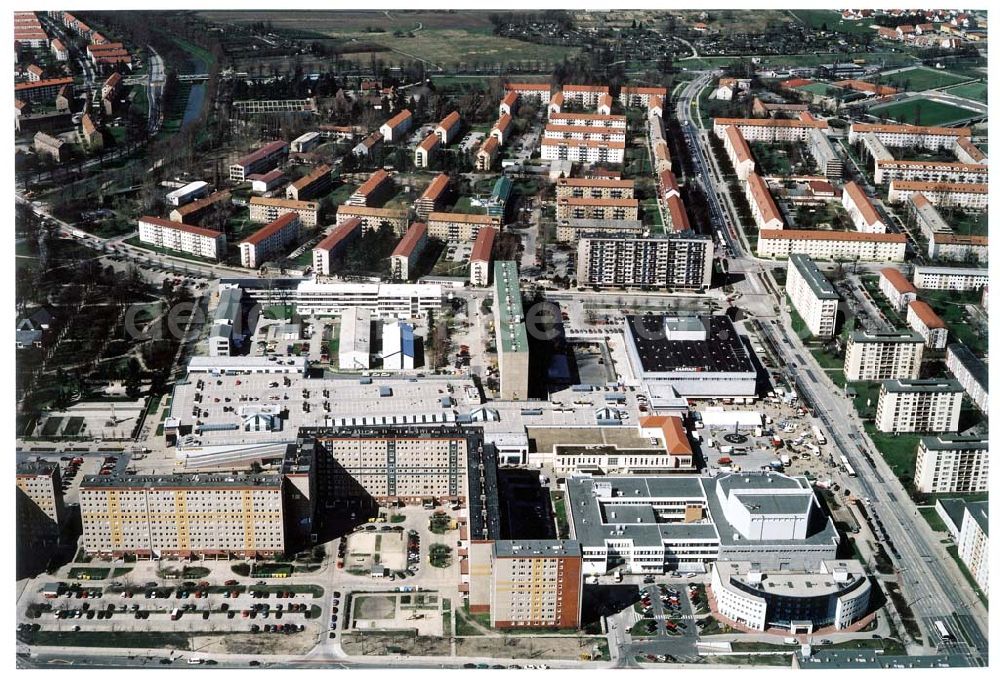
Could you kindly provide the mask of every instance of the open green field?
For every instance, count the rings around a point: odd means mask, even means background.
[[[493,35],[487,12],[463,11],[389,11],[310,11],[252,12],[217,11],[201,12],[202,16],[211,21],[245,23],[260,21],[269,22],[275,30],[288,32],[306,38],[310,36],[340,38],[382,45],[403,57],[424,61],[432,67],[446,67],[460,63],[485,65],[539,61],[553,64],[578,52],[579,48],[535,44]]]
[[[797,91],[804,91],[814,95],[827,96],[839,89],[825,83],[817,82],[813,82],[809,84],[794,88]]]
[[[944,87],[967,81],[968,77],[950,73],[946,70],[939,70],[923,67],[917,67],[881,76],[880,82],[897,88],[917,92]]]
[[[869,113],[875,116],[901,123],[929,126],[936,126],[954,124],[967,119],[975,115],[972,111],[956,106],[920,97],[913,97],[901,101],[870,108]]]
[[[872,423],[865,423],[866,432],[896,476],[900,477],[905,475],[912,478],[915,469],[916,451],[921,436],[917,434],[897,434],[879,432]]]
[[[873,20],[867,19],[856,21],[846,21],[841,18],[840,12],[833,10],[796,10],[789,10],[789,14],[798,19],[805,25],[815,29],[823,29],[824,25],[828,31],[850,34],[872,34],[872,29]]]
[[[952,87],[945,90],[948,94],[965,98],[984,103],[988,103],[988,87],[986,82],[972,82]]]

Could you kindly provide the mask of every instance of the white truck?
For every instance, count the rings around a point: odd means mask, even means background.
[[[786,467],[790,465],[791,461],[790,456],[786,454],[781,456],[781,459],[782,465]]]

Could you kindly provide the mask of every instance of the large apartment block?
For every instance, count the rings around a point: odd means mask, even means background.
[[[230,181],[236,183],[246,181],[249,175],[266,173],[286,160],[289,152],[289,146],[287,142],[281,141],[275,141],[267,144],[255,151],[241,158],[230,166]]]
[[[947,347],[946,358],[946,366],[962,385],[969,397],[982,412],[988,412],[988,367],[981,359],[974,355],[966,345],[961,343],[953,343]]]
[[[490,621],[493,628],[548,628],[579,629],[582,607],[582,552],[579,542],[549,540],[527,541],[504,541],[493,542],[491,556],[492,584],[490,594]]]
[[[816,162],[821,173],[830,178],[839,179],[843,173],[843,162],[827,135],[820,128],[813,128],[808,131],[806,141],[807,147]]]
[[[320,241],[313,249],[313,274],[318,275],[332,275],[332,266],[337,260],[351,241],[360,236],[362,229],[362,224],[360,219],[355,218],[333,227],[329,234]]]
[[[455,500],[467,498],[466,478],[469,454],[482,444],[477,434],[463,429],[422,427],[414,428],[346,426],[332,429],[301,429],[299,445],[315,445],[316,480],[318,495],[332,497],[371,497],[378,501],[399,501],[416,504],[427,499]]]
[[[907,324],[924,338],[927,347],[933,349],[943,349],[947,346],[948,331],[947,327],[943,321],[926,302],[919,300],[914,300],[908,306],[906,318]]]
[[[584,197],[557,198],[556,213],[557,220],[572,219],[592,219],[633,220],[638,219],[639,200],[632,198],[609,199]]]
[[[567,160],[580,163],[601,163],[620,164],[624,162],[625,141],[576,140],[570,139],[555,139],[547,137],[541,140],[541,159],[546,160]]]
[[[508,93],[513,91],[521,97],[529,98],[527,97],[537,98],[542,105],[548,105],[551,98],[551,86],[547,83],[508,83],[505,87]]]
[[[894,433],[929,432],[953,432],[958,430],[963,394],[961,384],[954,380],[892,380],[883,381],[880,391],[875,422],[879,431]]]
[[[495,261],[494,266],[494,304],[493,311],[495,315],[496,346],[500,375],[500,400],[524,400],[528,398],[529,358],[529,348],[516,261]]]
[[[896,180],[932,182],[973,183],[988,183],[988,166],[979,164],[972,164],[955,162],[894,160],[876,160],[875,165],[874,180],[877,185]]]
[[[641,237],[648,232],[640,219],[582,218],[569,218],[558,221],[556,227],[556,238],[558,242],[573,244],[578,243],[581,238],[591,234],[598,233],[603,236],[621,237],[622,236]]]
[[[887,233],[886,225],[873,204],[860,186],[852,181],[845,184],[842,194],[842,205],[852,220],[856,229],[860,232],[869,233]]]
[[[80,542],[84,551],[90,554],[118,557],[133,555],[146,558],[173,556],[230,557],[249,558],[282,554],[285,549],[285,534],[282,479],[280,475],[218,475],[201,473],[190,475],[129,476],[85,476],[80,486],[80,506],[83,530]]]
[[[972,164],[987,164],[988,158],[986,154],[978,147],[973,143],[969,137],[960,137],[953,149],[957,159],[961,162]]]
[[[834,334],[839,303],[839,296],[832,285],[808,256],[800,254],[792,254],[789,258],[785,289],[793,305],[813,335],[819,337],[830,337]]]
[[[703,289],[711,285],[714,245],[712,237],[691,232],[658,237],[636,238],[626,235],[597,232],[584,234],[577,245],[577,270],[579,285],[602,288]]]
[[[626,134],[624,129],[612,127],[601,127],[591,126],[587,127],[572,125],[554,125],[550,123],[544,127],[543,139],[550,140],[616,142],[624,143]]]
[[[960,183],[893,180],[889,184],[888,203],[898,203],[905,202],[916,193],[921,193],[932,203],[939,207],[955,207],[972,210],[983,210],[987,208],[988,202],[988,184],[980,183]]]
[[[762,230],[758,232],[757,250],[758,256],[786,257],[794,253],[806,254],[815,259],[835,260],[886,261],[903,262],[906,249],[906,238],[905,234],[889,233],[863,233],[804,230]]]
[[[379,205],[392,195],[394,188],[392,176],[382,168],[372,174],[348,199],[345,204],[351,206],[363,206],[374,207]]]
[[[865,330],[856,330],[849,335],[845,357],[844,370],[846,381],[882,381],[888,379],[916,379],[919,375],[920,366],[923,355],[924,339],[914,331],[892,331],[872,332]]]
[[[281,216],[257,231],[240,243],[241,263],[243,267],[255,269],[260,267],[265,262],[283,253],[289,245],[296,242],[299,238],[301,223],[297,215],[289,213]]]
[[[450,176],[442,172],[435,177],[414,204],[415,211],[420,219],[426,220],[432,212],[437,210],[443,198],[449,190]]]
[[[405,281],[411,278],[414,266],[417,262],[427,243],[427,225],[423,222],[414,222],[409,227],[404,235],[397,244],[390,256],[390,267],[393,278]]]
[[[988,525],[988,501],[966,502],[957,542],[959,557],[966,566],[982,591],[989,591],[989,548]]]
[[[807,141],[811,130],[816,129],[826,131],[829,127],[825,120],[817,120],[810,116],[800,119],[791,120],[766,118],[762,119],[754,118],[713,118],[713,132],[721,140],[727,127],[732,126],[736,127],[747,142],[764,142],[769,143],[789,141],[796,141],[803,142]]]
[[[338,225],[342,224],[353,219],[360,219],[362,223],[362,235],[371,231],[378,231],[384,226],[392,229],[395,235],[401,237],[406,231],[409,225],[408,210],[366,207],[343,204],[337,208],[336,221]]]
[[[941,435],[921,438],[917,449],[916,468],[914,475],[914,485],[920,493],[972,493],[987,492],[989,488],[989,443],[985,436]]]
[[[603,95],[609,95],[609,86],[577,85],[568,84],[563,86],[561,91],[566,102],[573,102],[588,108],[595,108]]]
[[[732,125],[724,128],[722,139],[725,149],[738,178],[745,181],[751,173],[755,171],[755,163],[748,144],[742,135],[738,126]]]
[[[217,260],[224,257],[226,250],[226,236],[218,231],[150,216],[139,217],[138,223],[139,241],[159,247],[184,252],[197,256]]]
[[[432,212],[427,218],[428,236],[451,242],[466,242],[473,241],[477,236],[481,228],[492,226],[499,229],[501,225],[501,219],[488,215],[466,214],[439,212]]]
[[[328,192],[333,184],[330,165],[321,164],[306,175],[292,183],[286,190],[286,199],[299,201],[319,197]]]
[[[231,193],[228,189],[215,192],[208,196],[179,206],[170,212],[169,217],[171,221],[188,224],[197,224],[205,217],[217,211],[227,212],[231,204]]]
[[[590,178],[570,178],[562,177],[557,180],[555,186],[555,195],[557,200],[565,198],[583,198],[613,200],[634,199],[634,181],[604,177]]]
[[[557,113],[549,116],[548,123],[552,125],[567,126],[592,127],[605,127],[618,128],[625,131],[627,125],[627,118],[623,115],[611,115],[576,113]]]
[[[971,137],[971,128],[924,127],[911,125],[873,124],[854,122],[849,129],[848,140],[851,144],[856,143],[861,135],[872,134],[886,147],[918,147],[930,150],[949,149],[953,147],[959,139]]]
[[[482,227],[476,237],[470,257],[470,284],[475,287],[484,287],[489,285],[492,259],[492,252],[497,230],[492,227]]]
[[[989,271],[985,268],[967,268],[922,266],[914,266],[913,285],[919,289],[963,291],[973,291],[980,290],[989,283]]]
[[[17,463],[16,478],[17,497],[16,504],[17,526],[17,540],[20,546],[29,544],[35,547],[56,544],[59,540],[61,528],[66,516],[62,490],[59,464],[53,462],[34,461]]]
[[[297,215],[302,225],[308,228],[315,228],[318,223],[319,202],[288,200],[255,196],[250,198],[249,205],[249,211],[250,221],[254,223],[269,223],[284,215],[293,213]]]
[[[391,118],[378,129],[385,142],[392,143],[401,141],[406,133],[412,127],[413,119],[410,110],[403,110]]]
[[[745,184],[745,194],[757,228],[762,232],[766,230],[780,230],[784,228],[784,221],[765,181],[755,172],[748,172]]]

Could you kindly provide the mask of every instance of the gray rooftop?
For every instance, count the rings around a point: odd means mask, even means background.
[[[794,253],[789,256],[789,261],[804,279],[812,292],[820,300],[827,299],[839,300],[839,296],[833,286],[820,271],[812,259],[807,255],[799,253]]]
[[[743,373],[755,371],[747,351],[730,319],[724,315],[685,317],[654,315],[625,316],[628,335],[635,347],[644,373],[686,371]],[[707,339],[701,340],[670,339],[669,334],[686,331],[705,332]]]
[[[524,352],[528,350],[527,339],[517,265],[514,261],[495,261],[494,266],[494,282],[496,297],[496,307],[495,311],[498,315],[497,332],[500,337],[500,350],[505,353]]]
[[[988,450],[988,438],[984,436],[944,435],[938,435],[939,436],[924,437],[920,439],[921,444],[928,450]]]
[[[976,502],[967,502],[965,508],[972,518],[978,524],[984,535],[989,536],[988,523],[988,501],[978,501]]]
[[[911,330],[890,330],[880,331],[856,330],[851,333],[850,338],[852,342],[859,343],[924,343],[924,338],[916,332]]]
[[[580,542],[575,540],[502,540],[494,542],[494,551],[497,557],[547,557],[570,556],[581,556],[582,552]]]
[[[252,486],[271,487],[281,487],[282,479],[279,474],[245,474],[239,475],[227,474],[195,473],[189,474],[140,475],[86,475],[82,480],[81,489],[91,489],[119,487],[142,488],[223,488]]]
[[[902,380],[894,379],[883,381],[882,388],[886,391],[892,393],[959,393],[963,392],[963,386],[956,380],[924,379],[912,379]]]
[[[16,475],[52,475],[59,466],[58,463],[45,461],[23,461],[17,463],[16,470]]]
[[[977,383],[985,390],[988,388],[989,376],[988,366],[979,358],[973,354],[971,350],[963,343],[957,342],[948,346],[948,353],[953,355],[971,374]]]

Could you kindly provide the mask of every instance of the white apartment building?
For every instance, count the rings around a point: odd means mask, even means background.
[[[939,207],[956,207],[972,210],[985,210],[988,205],[988,184],[980,183],[959,183],[892,180],[890,184],[888,199],[890,203],[906,202],[914,193],[922,193],[930,202]]]
[[[928,494],[935,493],[974,493],[987,492],[989,488],[989,445],[987,437],[955,435],[940,435],[921,438],[918,446],[914,478],[914,486],[920,492]]]
[[[906,235],[891,233],[861,233],[787,229],[785,230],[762,230],[758,232],[757,250],[758,256],[786,257],[793,253],[807,254],[815,259],[850,261],[887,261],[900,262],[904,261],[906,246]]]
[[[542,105],[546,105],[550,102],[551,96],[551,86],[546,83],[508,83],[505,88],[507,92],[515,92],[521,97],[530,97],[537,98]]]
[[[430,167],[434,157],[441,144],[441,138],[436,134],[431,132],[414,150],[414,166],[419,169],[425,169]]]
[[[610,95],[609,88],[605,86],[577,85],[568,84],[563,86],[561,92],[566,102],[573,102],[587,108],[595,108],[598,104],[602,95]]]
[[[441,139],[442,143],[446,145],[455,139],[461,128],[461,117],[458,111],[453,111],[443,118],[435,129],[434,133]]]
[[[612,199],[581,197],[557,198],[556,211],[556,220],[571,219],[602,219],[621,220],[638,219],[638,212],[639,204],[637,199],[631,198]]]
[[[833,286],[825,277],[808,255],[792,254],[789,258],[785,289],[793,305],[806,324],[812,334],[817,337],[830,337],[834,335],[839,304],[839,296]]]
[[[744,139],[748,142],[762,142],[769,143],[789,141],[796,141],[803,142],[807,141],[811,129],[818,129],[825,132],[830,128],[825,120],[817,120],[808,115],[805,119],[792,120],[769,118],[713,118],[713,132],[721,140],[726,127],[733,126],[737,127]]]
[[[887,233],[886,225],[863,189],[854,182],[850,181],[846,183],[842,192],[842,205],[852,220],[856,229],[860,232],[867,233]]]
[[[413,119],[410,110],[403,110],[391,118],[378,129],[385,142],[392,143],[401,141],[412,126]]]
[[[562,177],[555,182],[555,194],[557,199],[565,198],[620,199],[629,199],[634,198],[634,181],[629,179],[619,179],[607,177],[583,178],[570,178]]]
[[[961,384],[970,398],[982,412],[988,412],[988,387],[989,377],[987,365],[980,359],[974,355],[968,347],[961,343],[953,343],[947,347],[946,358],[946,366]]]
[[[627,128],[627,117],[623,115],[608,115],[577,113],[559,113],[548,116],[548,124],[560,126],[605,127],[617,128],[623,130]]]
[[[360,219],[362,223],[362,235],[374,230],[378,231],[384,226],[391,228],[394,234],[401,237],[406,231],[409,225],[408,210],[354,206],[343,204],[337,208],[336,221],[339,225],[356,218]]]
[[[192,475],[131,476],[127,475],[86,476],[80,486],[80,508],[82,524],[81,548],[88,554],[116,557],[135,555],[143,558],[204,556],[249,558],[282,554],[285,549],[285,521],[281,475],[216,475],[200,473]]]
[[[412,266],[416,264],[427,243],[427,225],[423,222],[414,222],[408,229],[403,237],[397,244],[390,257],[390,268],[394,279],[404,281],[409,280],[412,272]]]
[[[988,525],[988,501],[966,503],[958,539],[958,557],[963,561],[982,591],[989,592],[989,548]]]
[[[883,381],[880,390],[875,422],[879,431],[891,433],[933,432],[953,432],[958,430],[963,394],[962,386],[955,380],[892,380]]]
[[[895,160],[876,160],[875,165],[874,180],[877,185],[896,180],[936,183],[944,182],[959,183],[988,183],[988,165],[954,162]]]
[[[963,137],[958,140],[953,149],[957,158],[960,162],[974,164],[981,164],[986,165],[988,162],[988,157],[982,150],[973,143],[969,137]]]
[[[704,289],[711,285],[714,244],[711,237],[690,232],[682,234],[669,233],[665,236],[641,238],[604,232],[596,232],[582,235],[577,246],[577,273],[579,285],[602,288],[679,289]]]
[[[493,246],[497,230],[492,227],[483,227],[478,231],[470,257],[470,285],[478,287],[483,287],[489,285]]]
[[[913,280],[914,286],[920,289],[965,291],[978,290],[989,283],[989,273],[987,268],[967,268],[922,266],[914,266]]]
[[[506,116],[513,116],[516,112],[519,105],[519,101],[520,95],[514,91],[508,91],[500,102],[498,115],[501,117]]]
[[[738,126],[732,125],[724,128],[722,140],[730,161],[738,178],[743,181],[747,180],[749,175],[755,171],[755,162],[749,147],[742,135]]]
[[[907,324],[924,338],[927,347],[933,349],[943,349],[947,346],[948,331],[947,327],[943,321],[925,301],[916,300],[909,303],[906,316]]]
[[[814,127],[808,131],[806,142],[807,146],[821,173],[830,178],[840,178],[843,173],[843,162],[829,138],[821,129]]]
[[[780,230],[784,228],[784,221],[765,181],[755,172],[749,172],[746,178],[745,187],[745,194],[757,227],[761,233],[768,230]]]
[[[371,309],[376,318],[396,318],[403,319],[423,317],[427,311],[440,309],[442,302],[442,290],[440,284],[339,283],[323,283],[306,279],[296,287],[293,297],[297,313],[308,316],[338,316],[347,308],[360,307]]]
[[[612,127],[584,127],[576,125],[557,125],[549,124],[544,127],[543,139],[560,140],[575,140],[624,143],[626,135],[624,129]]]
[[[335,226],[326,237],[321,240],[313,249],[313,274],[318,275],[332,275],[332,265],[350,242],[361,235],[362,229],[361,219],[352,219],[344,223]]]
[[[984,264],[988,262],[988,236],[960,235],[952,233],[933,233],[928,241],[928,257],[942,261],[967,262],[977,262]]]
[[[500,218],[487,215],[440,212],[432,212],[427,218],[427,230],[428,236],[451,242],[469,242],[475,240],[481,228],[490,226],[500,228]]]
[[[848,138],[849,143],[854,144],[862,134],[873,134],[885,147],[919,147],[931,150],[950,149],[963,137],[971,137],[971,128],[956,128],[885,124],[870,124],[854,122],[849,129]]]
[[[546,160],[566,160],[583,163],[600,163],[620,164],[624,161],[625,141],[604,141],[574,140],[543,138],[541,142],[541,159]]]
[[[888,379],[918,379],[923,354],[924,342],[920,335],[911,331],[897,331],[873,332],[865,330],[855,330],[849,336],[845,355],[844,370],[846,381],[882,381]]]
[[[185,252],[197,256],[215,260],[223,258],[226,251],[226,237],[222,232],[144,215],[138,219],[139,241],[158,247]]]
[[[902,313],[908,304],[916,300],[917,296],[917,290],[913,285],[899,270],[892,268],[885,268],[880,271],[879,284],[879,289],[890,303],[891,307],[898,313]]]
[[[302,226],[309,228],[315,228],[318,223],[318,217],[319,203],[311,201],[299,201],[255,196],[250,198],[249,207],[250,221],[254,223],[269,223],[286,214],[294,213],[298,216]]]
[[[241,263],[243,267],[255,269],[270,259],[285,252],[289,245],[298,241],[301,228],[301,222],[296,214],[289,213],[282,215],[247,238],[240,243]]]
[[[501,146],[505,144],[505,142],[510,140],[510,136],[512,132],[513,118],[509,115],[501,115],[490,130],[490,136],[495,137]]]

